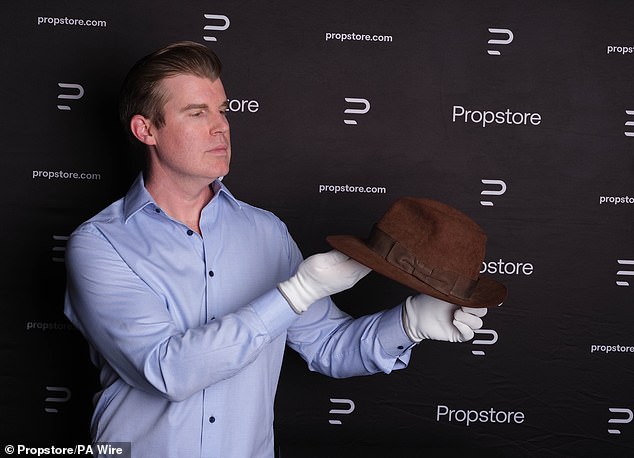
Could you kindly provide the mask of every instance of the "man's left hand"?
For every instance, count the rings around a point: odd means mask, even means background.
[[[417,343],[425,339],[437,340],[453,342],[462,342],[470,340],[474,337],[474,330],[480,329],[483,325],[482,317],[487,313],[488,308],[479,308],[461,307],[425,294],[408,297],[404,306],[403,319],[405,331],[412,341]]]

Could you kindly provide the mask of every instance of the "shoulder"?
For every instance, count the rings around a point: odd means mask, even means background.
[[[272,211],[255,206],[251,204],[246,203],[242,201],[239,201],[242,209],[248,217],[254,220],[260,221],[264,223],[269,223],[277,226],[286,228],[284,222],[275,214]]]
[[[261,250],[265,245],[270,250],[277,251],[281,255],[286,255],[287,259],[292,259],[293,266],[302,261],[302,256],[300,251],[288,229],[286,223],[273,212],[234,198],[229,194],[223,197],[225,201],[225,211],[222,216],[224,227],[230,229],[233,236],[241,238],[246,242],[248,240],[259,245]]]
[[[124,218],[122,209],[123,205],[122,199],[114,202],[87,220],[83,222],[72,232],[66,245],[65,254],[66,265],[69,271],[85,269],[94,259],[117,259],[116,252],[113,248],[112,239],[122,232]]]
[[[275,214],[271,211],[254,205],[238,199],[232,195],[226,187],[223,186],[217,190],[219,199],[223,201],[224,207],[228,209],[235,216],[244,219],[244,222],[252,225],[252,227],[261,229],[263,226],[277,229],[285,233],[288,232],[285,223]]]
[[[124,199],[122,198],[109,205],[87,220],[83,222],[75,229],[71,235],[71,237],[83,233],[96,233],[100,232],[99,228],[106,226],[115,226],[123,224],[124,220]]]

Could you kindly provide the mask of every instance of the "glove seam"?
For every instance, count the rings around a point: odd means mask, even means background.
[[[410,327],[410,325],[409,320],[407,316],[407,309],[406,304],[403,304],[402,309],[402,316],[403,328],[408,338],[415,344],[421,343],[420,342],[424,339],[418,339],[411,335],[409,327]]]

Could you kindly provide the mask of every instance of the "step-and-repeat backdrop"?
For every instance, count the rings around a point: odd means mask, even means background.
[[[393,201],[402,196],[430,197],[455,206],[475,219],[490,237],[481,272],[507,284],[510,294],[504,306],[491,310],[474,340],[463,344],[427,342],[414,349],[409,368],[391,374],[335,380],[309,372],[296,354],[287,352],[276,402],[276,450],[280,457],[335,456],[432,456],[480,448],[493,456],[631,456],[634,451],[634,212],[634,4],[630,1],[418,1],[355,0],[351,1],[139,1],[28,0],[1,4],[0,58],[1,240],[4,260],[0,274],[0,444],[63,445],[87,443],[93,396],[99,386],[83,340],[62,315],[65,243],[73,228],[125,192],[141,164],[139,152],[130,147],[116,120],[116,97],[124,74],[139,57],[175,40],[194,40],[210,46],[224,61],[235,160],[225,183],[241,199],[273,211],[286,222],[305,255],[327,250],[327,234],[365,235]],[[373,273],[350,291],[334,297],[340,307],[355,316],[397,305],[412,291]]]

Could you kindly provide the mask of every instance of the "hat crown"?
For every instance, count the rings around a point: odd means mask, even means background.
[[[478,224],[460,211],[443,203],[427,198],[405,197],[395,202],[375,225],[367,239],[346,235],[334,235],[327,237],[329,243],[335,248],[379,273],[423,293],[457,305],[472,307],[491,307],[500,305],[508,294],[505,285],[485,276],[479,276],[485,254],[486,236]]]
[[[478,224],[458,210],[435,200],[423,198],[403,198],[394,203],[377,223],[376,227],[388,235],[405,248],[423,264],[438,269],[455,273],[477,281],[485,254],[486,236]]]

